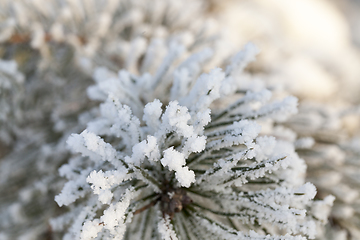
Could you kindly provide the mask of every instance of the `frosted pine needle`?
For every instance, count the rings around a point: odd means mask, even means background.
[[[305,163],[295,154],[293,145],[270,136],[262,136],[258,120],[263,119],[283,120],[289,115],[296,113],[297,99],[290,97],[278,102],[271,102],[271,93],[267,90],[252,92],[242,80],[249,77],[240,72],[248,62],[253,60],[258,50],[250,43],[232,61],[226,72],[217,67],[208,73],[201,73],[201,69],[213,54],[209,49],[193,55],[180,64],[175,61],[183,53],[183,47],[170,43],[169,52],[155,74],[137,75],[122,69],[117,76],[103,68],[95,72],[96,85],[88,89],[89,96],[103,101],[95,118],[81,134],[73,134],[67,141],[73,151],[81,154],[70,159],[69,163],[60,168],[60,174],[69,180],[62,191],[56,198],[57,204],[70,206],[73,212],[53,220],[53,227],[59,229],[71,216],[72,222],[64,239],[225,239],[299,239],[314,238],[316,219],[308,209],[317,191],[312,184],[303,182]],[[153,51],[148,50],[143,59],[150,58]]]

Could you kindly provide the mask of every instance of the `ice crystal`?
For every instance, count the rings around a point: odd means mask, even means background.
[[[249,43],[232,61],[225,72],[218,67],[204,74],[199,71],[212,54],[208,49],[190,56],[182,63],[171,63],[184,51],[182,46],[170,43],[169,52],[154,74],[145,73],[137,75],[123,69],[117,75],[101,67],[95,73],[96,85],[90,87],[88,93],[90,98],[100,98],[104,102],[100,105],[97,117],[88,123],[88,127],[81,134],[72,134],[67,142],[73,151],[81,154],[70,159],[69,163],[61,167],[60,174],[69,180],[55,200],[60,205],[70,206],[72,222],[64,239],[158,239],[179,239],[302,239],[315,237],[317,218],[305,209],[312,207],[316,189],[311,183],[304,183],[305,162],[297,156],[291,143],[277,140],[270,136],[262,136],[260,121],[264,120],[283,121],[290,115],[296,113],[297,99],[292,97],[277,101],[271,101],[271,92],[265,89],[254,92],[242,83],[242,78],[250,77],[240,71],[257,55],[257,48]],[[52,221],[54,229],[60,229],[69,218],[68,214]],[[151,44],[143,59],[152,58]]]
[[[315,228],[327,221],[327,215],[334,199],[329,193],[337,197],[331,216],[332,239],[345,239],[345,234],[358,239],[358,159],[359,139],[344,139],[338,122],[354,124],[354,120],[338,114],[334,119],[324,107],[319,107],[315,113],[305,107],[295,121],[287,118],[296,112],[297,99],[293,97],[279,98],[273,94],[279,87],[279,80],[293,94],[300,98],[327,99],[339,88],[344,98],[358,100],[357,89],[358,84],[355,52],[334,29],[335,23],[325,15],[313,14],[311,29],[295,12],[300,12],[294,6],[308,7],[312,1],[260,1],[248,2],[188,0],[184,1],[168,0],[43,1],[5,0],[0,2],[0,156],[0,203],[0,238],[39,239],[58,230],[68,229],[67,239],[104,239],[123,236],[127,239],[161,238],[168,239],[301,239],[315,237]],[[243,43],[249,38],[255,40],[265,50],[258,64],[247,67],[248,62],[254,60],[256,49],[252,44],[228,61],[228,48],[214,34],[214,22],[203,20],[207,10],[229,16],[231,22],[220,20],[221,31],[236,21],[230,35]],[[283,29],[278,28],[278,19],[297,24],[295,30],[303,37],[308,30],[313,31],[310,38],[288,37],[281,37]],[[52,220],[52,229],[47,226],[48,219],[57,209],[52,202],[53,196],[63,186],[63,192],[56,197],[58,204],[70,206],[70,212],[60,218]],[[65,140],[70,147],[84,157],[75,156],[58,171],[68,181],[64,186],[55,171],[68,157]],[[296,153],[307,159],[309,179],[320,189],[316,196],[325,200],[312,202],[316,189],[310,184],[304,184],[306,166]],[[248,71],[260,73],[270,84],[257,77],[242,72],[246,66]],[[318,26],[316,19],[326,19],[319,28],[333,30],[328,32],[314,30]],[[95,85],[88,88],[93,68]],[[288,6],[279,14],[273,14],[279,7]],[[95,105],[94,101],[102,102],[99,108],[89,109]],[[336,79],[346,80],[346,84],[337,84]],[[265,17],[269,29],[262,28]],[[259,37],[253,38],[254,28]],[[91,102],[85,98],[86,89]]]
[[[222,25],[240,31],[229,31],[228,37],[240,43],[252,38],[263,50],[259,59],[249,68],[252,73],[266,79],[266,87],[274,89],[273,94],[282,96],[290,94],[299,98],[299,113],[283,126],[271,127],[267,126],[266,133],[293,142],[299,155],[304,158],[308,166],[307,179],[315,184],[318,189],[317,199],[322,199],[331,194],[336,197],[328,226],[322,237],[319,234],[319,239],[360,239],[359,228],[359,206],[358,197],[360,193],[360,185],[355,173],[360,171],[358,161],[358,155],[355,150],[359,145],[350,147],[351,143],[355,143],[359,135],[360,118],[355,113],[354,109],[358,108],[359,100],[360,56],[356,45],[351,37],[355,33],[353,25],[351,33],[347,20],[356,21],[355,13],[359,6],[355,1],[331,1],[321,0],[316,2],[305,0],[288,1],[284,0],[256,1],[219,1],[218,3],[223,5],[224,11],[219,13]],[[309,14],[305,17],[301,16],[303,11]],[[267,26],[260,29],[254,26]],[[347,9],[346,15],[341,11]],[[255,34],[253,28],[257,29]]]
[[[62,165],[68,157],[69,152],[65,143],[70,133],[82,130],[91,111],[87,112],[95,104],[86,98],[86,88],[92,83],[91,79],[92,65],[100,64],[111,69],[125,68],[136,70],[137,60],[146,48],[148,38],[155,36],[161,38],[174,38],[193,46],[209,39],[210,34],[203,19],[204,1],[187,1],[189,8],[185,11],[185,4],[170,0],[149,1],[107,0],[102,2],[77,0],[73,1],[53,0],[44,2],[38,1],[0,1],[0,154],[1,158],[0,167],[0,216],[5,220],[0,223],[1,234],[7,238],[44,239],[49,234],[53,234],[47,220],[59,210],[53,199],[55,193],[61,190],[63,183],[57,173],[58,167]],[[158,50],[156,59],[161,59],[163,51]],[[196,22],[188,15],[197,14]],[[131,50],[136,49],[136,53]]]

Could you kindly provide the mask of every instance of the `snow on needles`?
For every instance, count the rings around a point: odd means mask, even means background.
[[[242,71],[248,62],[254,60],[257,49],[251,44],[246,45],[244,50],[233,58],[225,73],[221,68],[216,68],[207,73],[201,73],[205,60],[214,55],[209,48],[190,55],[181,64],[174,60],[187,52],[185,47],[171,43],[160,67],[153,75],[149,73],[137,75],[123,68],[118,75],[102,68],[96,72],[96,85],[91,86],[90,97],[107,96],[99,108],[99,115],[93,119],[82,133],[71,135],[67,142],[74,152],[81,153],[82,157],[75,156],[62,168],[62,176],[70,179],[56,199],[59,205],[69,205],[76,201],[72,217],[73,225],[68,230],[73,239],[149,239],[151,235],[165,239],[178,239],[180,235],[198,239],[294,239],[315,238],[314,224],[320,224],[307,210],[312,206],[316,190],[310,183],[304,183],[304,164],[295,152],[293,144],[278,142],[275,137],[262,135],[259,119],[269,119],[274,122],[280,122],[296,112],[297,98],[288,97],[280,101],[271,102],[271,93],[267,88],[254,93],[234,80],[241,79]],[[60,229],[61,216],[54,223],[54,228]],[[317,202],[317,206],[330,205],[328,198],[326,203]],[[151,62],[145,60],[146,68],[152,68]],[[108,87],[112,81],[116,89]],[[171,91],[164,92],[165,85]],[[154,55],[149,49],[146,54]],[[224,101],[223,105],[217,103]],[[287,234],[281,235],[285,230]]]

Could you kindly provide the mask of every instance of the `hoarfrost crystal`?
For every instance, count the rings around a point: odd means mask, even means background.
[[[242,78],[250,77],[240,71],[254,58],[258,50],[250,43],[233,60],[225,72],[218,67],[202,75],[200,69],[205,67],[204,57],[208,59],[213,53],[207,49],[191,55],[181,63],[173,61],[187,50],[172,42],[169,46],[169,52],[155,74],[145,73],[138,75],[122,69],[116,78],[108,78],[117,75],[103,68],[95,72],[96,83],[88,92],[91,98],[102,96],[103,101],[98,110],[98,114],[81,134],[72,134],[68,142],[73,151],[83,155],[73,157],[68,164],[63,165],[61,173],[70,180],[56,199],[59,205],[69,205],[72,209],[72,223],[64,239],[149,239],[153,238],[172,239],[299,239],[314,238],[316,234],[315,226],[321,223],[309,211],[317,190],[311,183],[304,183],[305,164],[294,152],[294,147],[290,142],[278,141],[273,137],[263,135],[258,121],[269,120],[273,122],[284,121],[286,117],[296,112],[297,99],[291,96],[280,101],[271,101],[271,92],[265,89],[253,93],[242,82]],[[69,214],[52,221],[54,229],[62,228],[61,222],[69,219]],[[147,59],[154,53],[148,49],[142,59]],[[327,202],[316,201],[318,207],[332,202],[328,198]],[[152,64],[144,60],[141,64]]]

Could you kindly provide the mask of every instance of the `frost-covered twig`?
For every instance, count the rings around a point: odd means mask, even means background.
[[[309,183],[303,185],[304,162],[295,154],[292,144],[279,142],[273,137],[261,136],[261,127],[256,121],[259,117],[283,121],[286,115],[296,112],[296,100],[292,99],[291,105],[284,102],[269,103],[271,93],[265,90],[260,93],[248,92],[245,96],[236,93],[245,90],[234,80],[241,72],[230,70],[244,65],[243,58],[235,58],[226,75],[219,67],[199,76],[194,83],[186,80],[192,70],[191,65],[181,64],[177,67],[167,67],[166,73],[159,80],[158,75],[145,74],[138,76],[122,70],[116,80],[107,77],[110,72],[101,68],[96,74],[98,83],[89,90],[90,97],[103,96],[104,102],[100,107],[99,116],[88,124],[88,128],[80,134],[73,134],[68,141],[72,149],[84,157],[74,157],[62,169],[66,170],[62,175],[68,176],[71,188],[67,187],[55,198],[60,205],[69,205],[73,202],[82,208],[82,214],[73,213],[73,224],[65,238],[85,239],[98,238],[132,239],[136,238],[145,239],[157,236],[167,240],[183,237],[195,239],[306,239],[300,235],[315,238],[315,218],[305,212],[316,193],[315,187]],[[220,102],[225,99],[236,102],[223,110],[215,105],[215,101]],[[188,58],[201,66],[202,55],[194,55]],[[251,44],[242,51],[249,55],[257,53]],[[158,88],[163,84],[171,90],[158,96]],[[118,85],[118,89],[108,87],[110,82]],[[78,176],[73,174],[78,168],[83,169]],[[202,223],[191,227],[188,221]],[[212,124],[212,120],[224,122],[220,125]],[[119,92],[125,92],[131,89],[131,96]],[[172,73],[177,82],[171,83]],[[133,101],[128,99],[136,97],[140,101]],[[54,222],[55,229],[57,225],[61,218]],[[100,209],[104,210],[104,215],[98,213]],[[179,48],[172,44],[170,49]],[[180,70],[186,74],[178,75]],[[290,174],[297,177],[287,178]],[[131,103],[129,107],[122,103]],[[232,114],[238,114],[234,120]],[[167,56],[163,61],[170,61]],[[250,120],[246,117],[241,116],[252,116]],[[80,195],[76,189],[81,189]],[[285,231],[286,235],[280,236]]]

